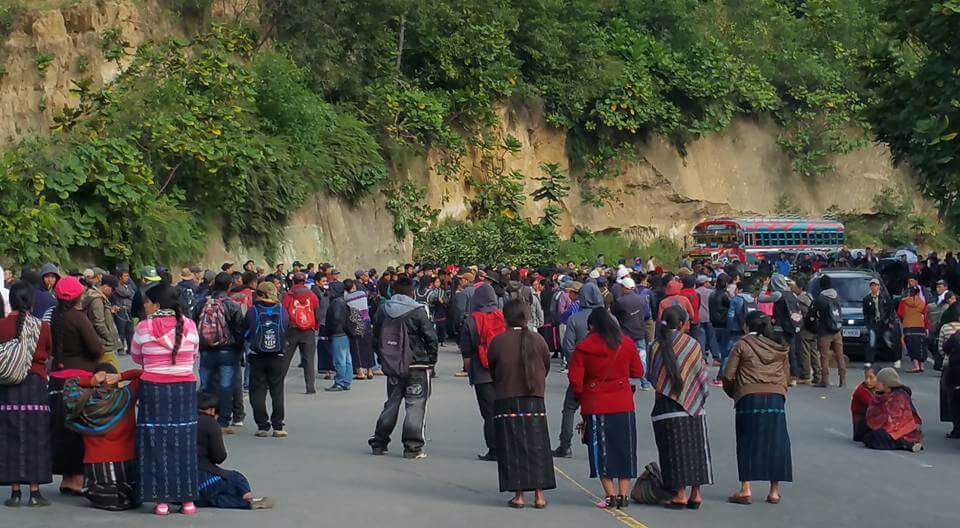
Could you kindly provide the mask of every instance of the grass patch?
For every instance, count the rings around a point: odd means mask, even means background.
[[[682,249],[678,243],[669,238],[661,237],[644,244],[626,238],[619,232],[593,234],[578,229],[569,240],[560,241],[559,250],[559,260],[564,263],[572,261],[578,264],[583,263],[593,264],[599,254],[603,254],[608,265],[614,264],[621,258],[629,260],[640,256],[645,261],[652,256],[657,263],[672,266],[678,262],[682,253]]]

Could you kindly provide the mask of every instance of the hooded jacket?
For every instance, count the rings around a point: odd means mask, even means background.
[[[598,287],[595,283],[589,282],[582,287],[578,301],[580,306],[579,311],[575,314],[567,321],[562,343],[562,351],[565,357],[570,358],[573,353],[576,346],[586,338],[589,330],[588,329],[587,321],[593,310],[604,306],[604,301],[601,293]]]
[[[493,381],[489,370],[483,367],[479,359],[479,338],[475,320],[472,316],[472,313],[491,313],[499,310],[496,292],[490,284],[482,284],[477,287],[472,300],[473,308],[470,316],[466,318],[461,329],[459,344],[461,354],[464,359],[471,359],[468,373],[471,385],[489,383]]]
[[[328,292],[330,303],[326,313],[324,329],[324,334],[329,337],[346,336],[346,324],[349,313],[349,309],[344,298],[344,283],[337,281],[329,284]]]
[[[723,387],[725,392],[736,401],[748,394],[767,393],[785,395],[789,381],[789,360],[788,347],[766,337],[752,333],[739,340],[730,353],[723,371]]]
[[[181,340],[175,359],[171,362],[176,341],[176,330],[177,320],[173,316],[148,318],[138,324],[131,345],[131,357],[135,364],[142,365],[144,372],[140,380],[156,383],[173,383],[189,381],[196,381],[193,372],[200,339],[195,323],[191,320],[183,317]]]
[[[816,331],[819,336],[828,336],[838,333],[828,327],[828,323],[832,316],[831,314],[832,304],[837,303],[838,295],[837,291],[832,288],[821,291],[814,301],[810,311],[813,317],[816,321]]]
[[[686,295],[682,294],[682,287],[677,281],[670,281],[665,290],[666,297],[659,303],[657,318],[658,320],[662,319],[662,314],[664,310],[671,306],[678,305],[682,307],[688,314],[688,320],[692,322],[697,321],[697,314],[690,300]]]
[[[131,320],[131,313],[133,305],[133,300],[136,294],[136,287],[132,280],[128,280],[125,284],[120,281],[114,289],[111,301],[119,310],[118,314],[123,318],[127,320]]]
[[[646,339],[647,326],[646,322],[652,317],[648,299],[643,297],[633,289],[629,290],[624,288],[621,295],[614,300],[612,313],[619,320],[623,332],[634,341]]]
[[[90,320],[103,345],[105,351],[116,352],[122,349],[121,342],[112,311],[112,305],[102,292],[94,288],[88,288],[83,294],[81,302],[84,312]]]
[[[598,334],[592,333],[576,346],[576,353],[571,357],[568,375],[570,386],[579,401],[582,415],[598,415],[630,412],[634,410],[633,392],[629,383],[630,378],[638,379],[643,377],[643,366],[634,342],[624,334],[618,350],[612,350]]]
[[[325,322],[321,320],[320,307],[320,302],[314,292],[304,284],[300,283],[293,286],[282,299],[282,304],[285,312],[288,316],[292,311],[294,300],[305,301],[308,303],[314,312],[315,324],[313,330],[315,333]],[[300,331],[299,329],[293,327],[293,330]]]
[[[436,364],[438,352],[438,340],[434,325],[430,320],[425,307],[408,296],[400,294],[396,294],[383,303],[373,319],[373,344],[375,352],[380,356],[380,336],[384,321],[388,319],[396,319],[407,316],[404,322],[406,326],[408,336],[411,340],[412,359],[411,368],[418,368],[430,367]]]
[[[727,292],[719,288],[715,288],[711,294],[708,302],[709,308],[709,320],[714,328],[726,328],[726,322],[727,312],[729,308],[730,301],[730,297]]]
[[[898,316],[902,322],[903,329],[912,328],[928,329],[930,325],[930,319],[928,316],[928,309],[927,305],[921,297],[905,297],[899,304],[897,311]]]
[[[775,297],[773,309],[773,320],[776,325],[780,327],[784,334],[793,335],[799,332],[802,325],[802,312],[799,300],[796,295],[792,292],[787,284],[784,276],[779,274],[773,274],[771,281],[771,288]],[[794,320],[791,314],[798,314],[798,319]]]

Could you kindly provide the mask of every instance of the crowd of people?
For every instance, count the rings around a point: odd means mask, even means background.
[[[440,345],[449,340],[459,347],[463,376],[475,390],[485,450],[478,458],[498,463],[500,491],[513,493],[509,507],[526,508],[526,493],[533,492],[533,508],[547,507],[545,491],[556,487],[553,458],[571,457],[574,433],[587,448],[590,475],[602,483],[601,508],[626,508],[631,500],[697,510],[703,501],[700,487],[714,482],[705,410],[711,385],[733,399],[740,487],[727,500],[738,505],[752,503],[751,482],[769,482],[768,503],[781,502],[781,483],[793,480],[785,402],[789,387],[807,384],[830,388],[832,367],[842,388],[848,380],[841,330],[844,315],[828,275],[819,276],[819,292],[811,296],[800,272],[778,260],[749,280],[737,262],[720,267],[704,261],[680,263],[675,273],[642,259],[606,266],[601,255],[594,264],[540,268],[410,265],[383,271],[359,269],[348,279],[330,264],[279,266],[269,273],[248,261],[238,270],[228,261],[217,271],[185,267],[176,278],[163,268],[145,267],[134,278],[126,267],[66,274],[53,264],[23,269],[18,280],[5,270],[0,328],[0,484],[13,487],[7,506],[22,505],[21,485],[29,486],[28,507],[49,505],[38,486],[61,474],[60,493],[85,496],[95,508],[123,511],[148,502],[159,516],[175,507],[188,516],[201,507],[270,508],[273,500],[254,496],[246,476],[219,466],[228,458],[224,438],[245,424],[243,391],[248,391],[257,437],[287,438],[284,398],[285,376],[298,356],[306,395],[316,393],[318,378],[329,381],[326,392],[342,393],[379,375],[385,378],[388,396],[368,442],[373,455],[386,455],[403,403],[402,448],[405,459],[426,458],[424,426]],[[949,437],[960,438],[960,310],[944,279],[932,274],[936,297],[912,274],[897,308],[877,280],[863,301],[867,326],[878,333],[897,316],[914,372],[922,372],[927,350],[936,348],[938,370],[949,358],[942,382],[942,419],[955,423]],[[919,416],[896,368],[874,370],[869,350],[864,381],[854,392],[851,405],[854,439],[873,449],[922,450]],[[655,393],[651,417],[660,463],[638,468],[635,396],[637,390]],[[568,380],[557,447],[552,447],[547,423],[546,380],[554,360]],[[121,357],[126,356],[140,368],[121,370]],[[712,380],[707,372],[711,362],[719,371]]]

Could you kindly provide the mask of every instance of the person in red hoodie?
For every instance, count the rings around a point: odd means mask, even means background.
[[[690,321],[699,321],[698,311],[699,307],[699,301],[695,310],[690,298],[682,293],[683,287],[682,283],[678,279],[673,279],[667,285],[665,291],[666,296],[659,304],[657,319],[661,321],[663,312],[671,306],[677,305],[683,308],[687,313]],[[698,297],[695,291],[692,290],[694,297]]]
[[[864,434],[870,430],[866,424],[866,418],[867,410],[874,398],[877,380],[876,373],[872,367],[867,367],[864,372],[864,380],[855,390],[852,396],[851,405],[851,410],[853,429],[853,441],[861,441]]]
[[[285,354],[288,368],[298,348],[301,354],[301,361],[304,366],[305,394],[316,394],[317,359],[317,334],[320,328],[321,321],[320,312],[320,302],[316,295],[305,284],[307,276],[301,272],[297,272],[292,275],[293,286],[283,298],[283,308],[289,316],[289,328],[286,335],[287,343]]]
[[[607,509],[628,507],[631,479],[637,477],[636,438],[636,422],[634,408],[633,389],[629,382],[630,378],[638,379],[643,377],[643,366],[634,342],[622,334],[617,323],[605,308],[594,308],[587,321],[589,334],[575,349],[570,361],[568,376],[571,388],[581,405],[581,413],[584,420],[584,442],[588,449],[591,478],[600,478],[605,497],[596,506]],[[614,486],[614,479],[619,479],[617,490]]]
[[[690,302],[693,316],[689,320],[690,324],[689,335],[695,339],[703,346],[705,342],[704,336],[701,335],[700,322],[700,296],[696,289],[696,276],[692,275],[686,275],[681,278],[682,289],[680,290],[679,295],[683,296]]]

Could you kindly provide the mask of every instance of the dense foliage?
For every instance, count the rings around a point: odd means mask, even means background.
[[[254,40],[242,30],[216,26],[192,42],[172,41],[142,44],[129,68],[110,87],[95,91],[88,80],[77,84],[80,105],[65,110],[57,118],[58,131],[49,137],[27,141],[4,154],[0,184],[0,217],[6,225],[0,240],[0,252],[29,263],[44,260],[67,261],[72,252],[82,248],[105,259],[141,262],[177,262],[197,256],[203,247],[206,223],[222,221],[225,240],[237,236],[242,242],[275,252],[288,217],[311,191],[324,189],[354,201],[385,177],[386,172],[377,143],[360,120],[308,90],[296,65],[280,53],[253,54]]]
[[[956,226],[960,225],[960,72],[960,54],[957,49],[960,32],[960,0],[918,0],[905,3],[886,0],[884,17],[891,42],[880,50],[871,77],[876,91],[873,118],[879,138],[887,142],[898,159],[905,160],[919,173],[922,187],[926,194],[940,203],[940,211]]]
[[[493,216],[477,221],[445,220],[415,239],[414,256],[422,262],[449,262],[470,264],[532,266],[551,265],[557,262],[560,241],[552,227],[542,223],[534,223],[518,217]]]

